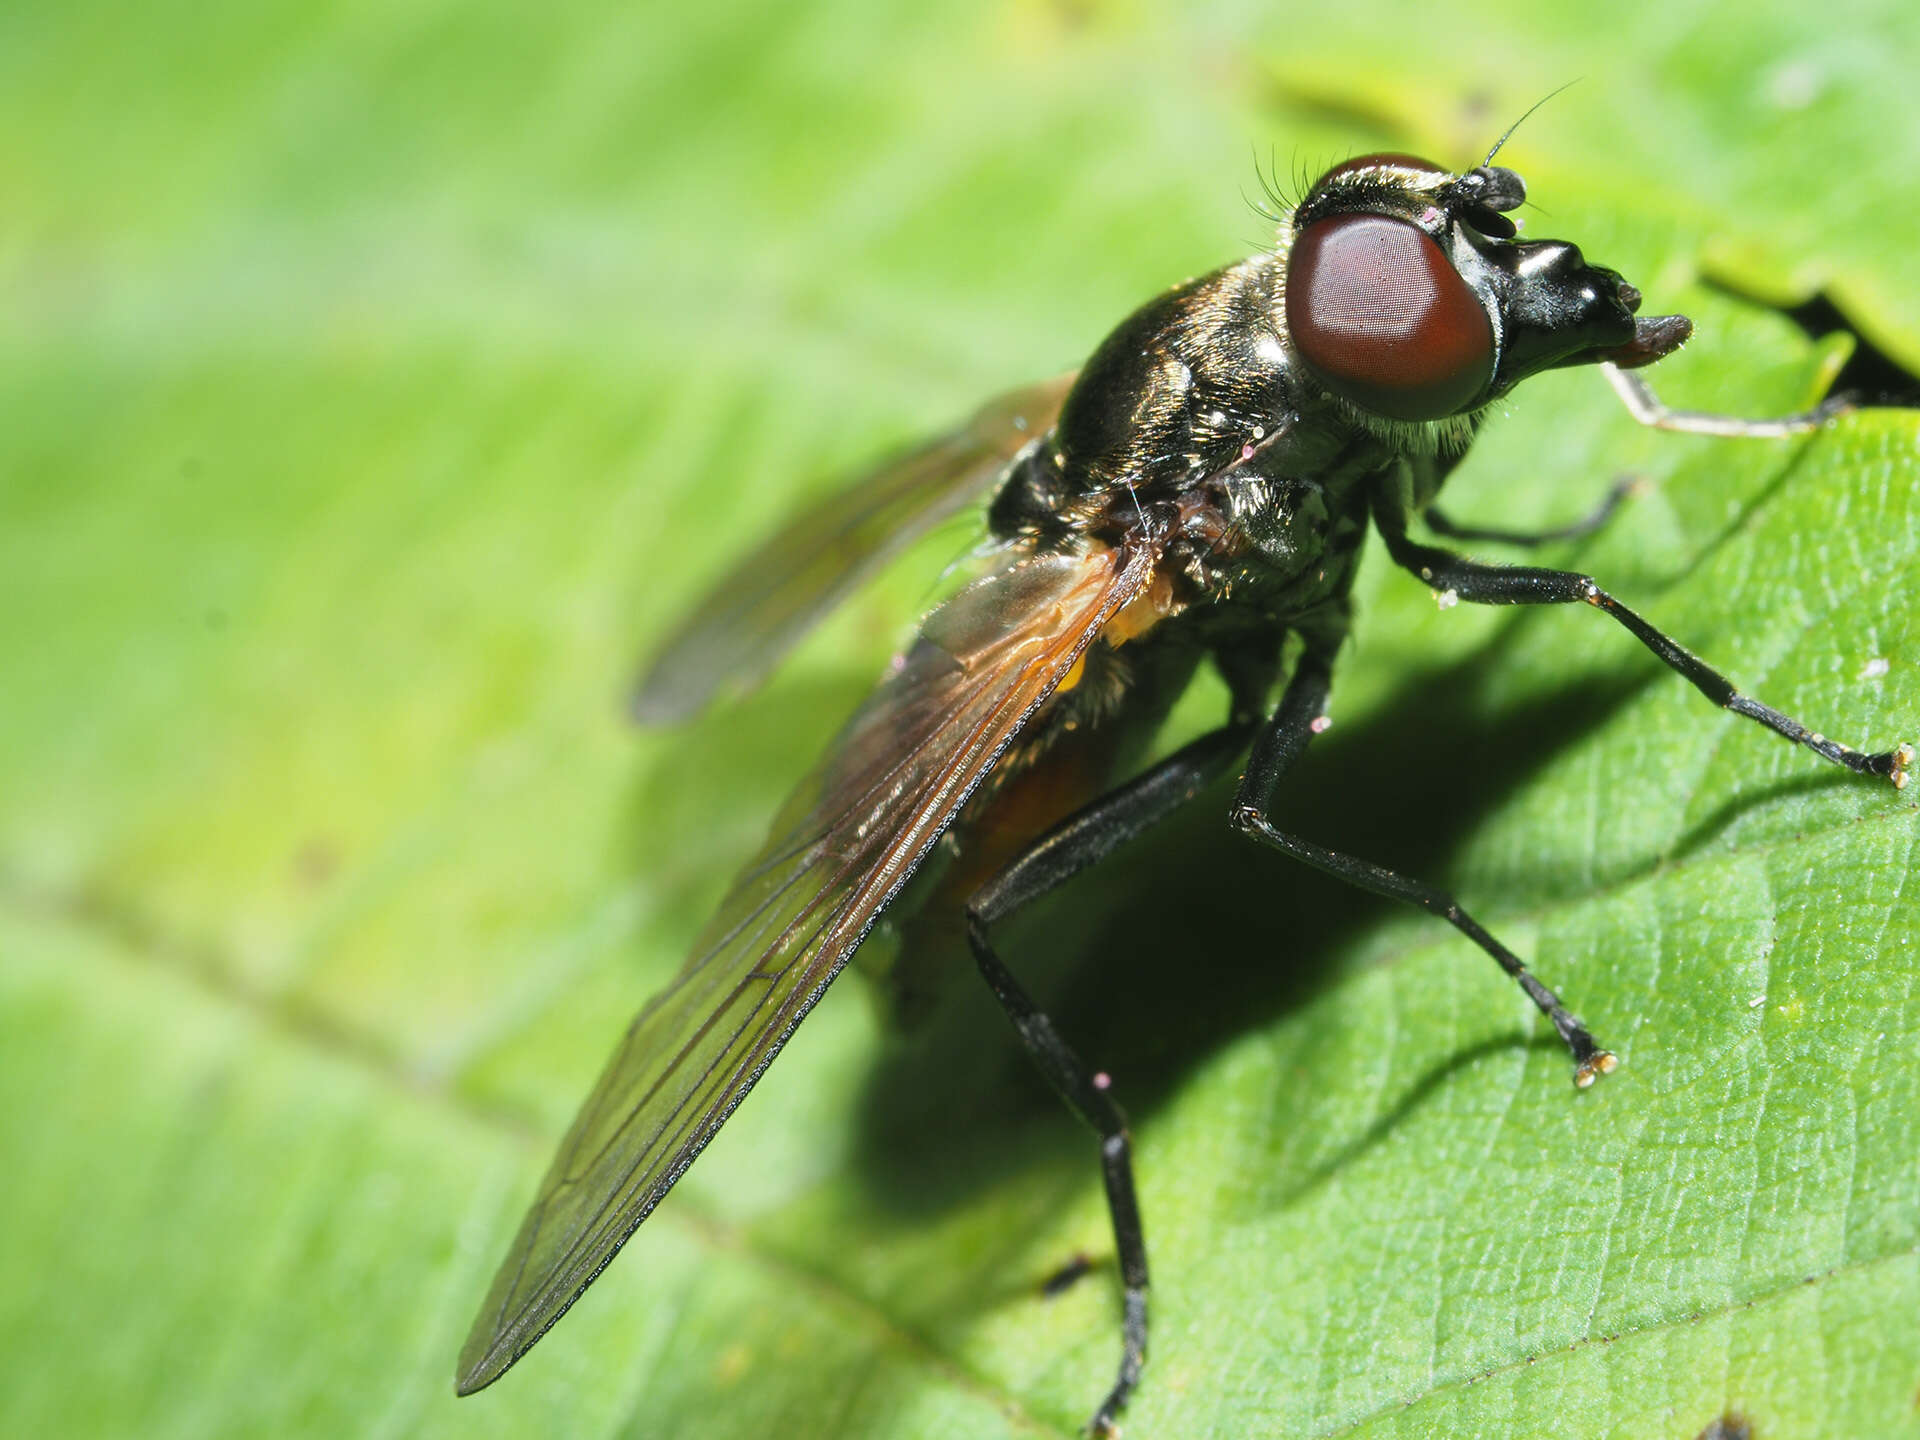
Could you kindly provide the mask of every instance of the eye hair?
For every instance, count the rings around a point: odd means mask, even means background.
[[[1282,181],[1275,152],[1270,148],[1264,168],[1256,147],[1253,151],[1253,164],[1262,199],[1243,195],[1255,212],[1272,224],[1282,225],[1304,197],[1311,181],[1303,182],[1296,173],[1290,186]]]
[[[1449,415],[1436,420],[1403,420],[1377,415],[1330,392],[1326,392],[1353,423],[1410,454],[1453,455],[1465,450],[1475,437],[1479,423],[1494,402],[1489,402],[1469,412]]]
[[[1336,198],[1340,209],[1380,206],[1383,212],[1402,213],[1411,196],[1429,195],[1458,177],[1446,172],[1425,172],[1388,164],[1377,169],[1357,170],[1335,177],[1322,189],[1304,188],[1291,216],[1296,228],[1320,216],[1334,206]]]
[[[1270,149],[1264,165],[1256,147],[1253,152],[1253,166],[1260,193],[1258,197],[1241,192],[1249,208],[1272,225],[1284,227],[1298,221],[1300,211],[1315,196],[1315,183],[1335,162],[1309,166],[1295,153],[1290,174],[1283,179],[1275,153]],[[1404,179],[1389,179],[1380,174],[1361,171],[1334,180],[1326,192],[1364,202],[1402,198],[1409,189],[1418,190],[1426,187],[1408,184]]]

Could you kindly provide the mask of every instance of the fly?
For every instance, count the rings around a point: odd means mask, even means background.
[[[1441,538],[1555,539],[1461,529],[1431,507],[1494,402],[1543,370],[1597,364],[1637,420],[1660,429],[1731,436],[1782,436],[1814,428],[1843,406],[1765,422],[1666,409],[1637,372],[1676,350],[1692,332],[1685,316],[1638,317],[1640,292],[1566,242],[1521,239],[1508,215],[1526,199],[1520,176],[1489,162],[1459,174],[1405,154],[1374,154],[1334,166],[1284,218],[1275,249],[1169,290],[1125,319],[1076,374],[993,401],[967,423],[815,510],[739,564],[659,654],[637,696],[637,712],[655,722],[695,714],[724,689],[761,679],[805,629],[885,557],[949,513],[991,495],[987,571],[937,609],[786,804],[674,981],[639,1013],[571,1127],[496,1277],[458,1361],[457,1390],[466,1395],[497,1380],[571,1306],[718,1131],[943,833],[1021,842],[964,907],[972,954],[1035,1064],[1096,1136],[1123,1289],[1119,1370],[1090,1424],[1107,1435],[1138,1382],[1147,1350],[1148,1264],[1126,1124],[1106,1074],[1084,1065],[995,950],[997,924],[1141,833],[1245,758],[1229,820],[1247,838],[1370,891],[1418,905],[1459,929],[1515,980],[1561,1036],[1583,1088],[1618,1062],[1524,962],[1440,890],[1276,827],[1269,802],[1323,720],[1363,538],[1377,526],[1392,559],[1450,604],[1586,604],[1618,622],[1710,700],[1855,773],[1905,785],[1913,747],[1863,753],[1755,700],[1581,573],[1476,562],[1409,533],[1416,516]],[[1225,723],[1118,785],[1124,755],[1156,727],[1203,660],[1217,667],[1231,696]],[[1064,819],[1035,821],[1019,801],[1023,776],[1076,776]],[[1289,636],[1299,654],[1273,704]],[[1578,527],[1604,520],[1618,493]]]

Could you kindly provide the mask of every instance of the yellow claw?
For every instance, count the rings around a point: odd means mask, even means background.
[[[1577,1089],[1589,1089],[1600,1076],[1612,1073],[1620,1065],[1617,1056],[1610,1051],[1600,1050],[1576,1067],[1574,1082]]]

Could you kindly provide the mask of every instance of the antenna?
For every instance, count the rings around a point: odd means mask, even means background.
[[[1576,77],[1553,90],[1536,102],[1507,128],[1482,162],[1483,166],[1489,165],[1514,132],[1536,111],[1547,102],[1573,85],[1579,83],[1580,77]]]

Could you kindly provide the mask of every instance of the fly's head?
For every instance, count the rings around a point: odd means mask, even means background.
[[[1566,366],[1605,362],[1628,368],[1650,363],[1676,350],[1692,331],[1685,316],[1636,317],[1641,297],[1615,270],[1588,264],[1576,245],[1553,240],[1521,240],[1508,214],[1526,199],[1525,185],[1514,171],[1489,164],[1458,174],[1406,154],[1379,154],[1348,161],[1325,173],[1294,211],[1282,243],[1285,250],[1284,326],[1292,348],[1308,374],[1367,425],[1408,443],[1461,444],[1471,433],[1471,416],[1533,373]]]

